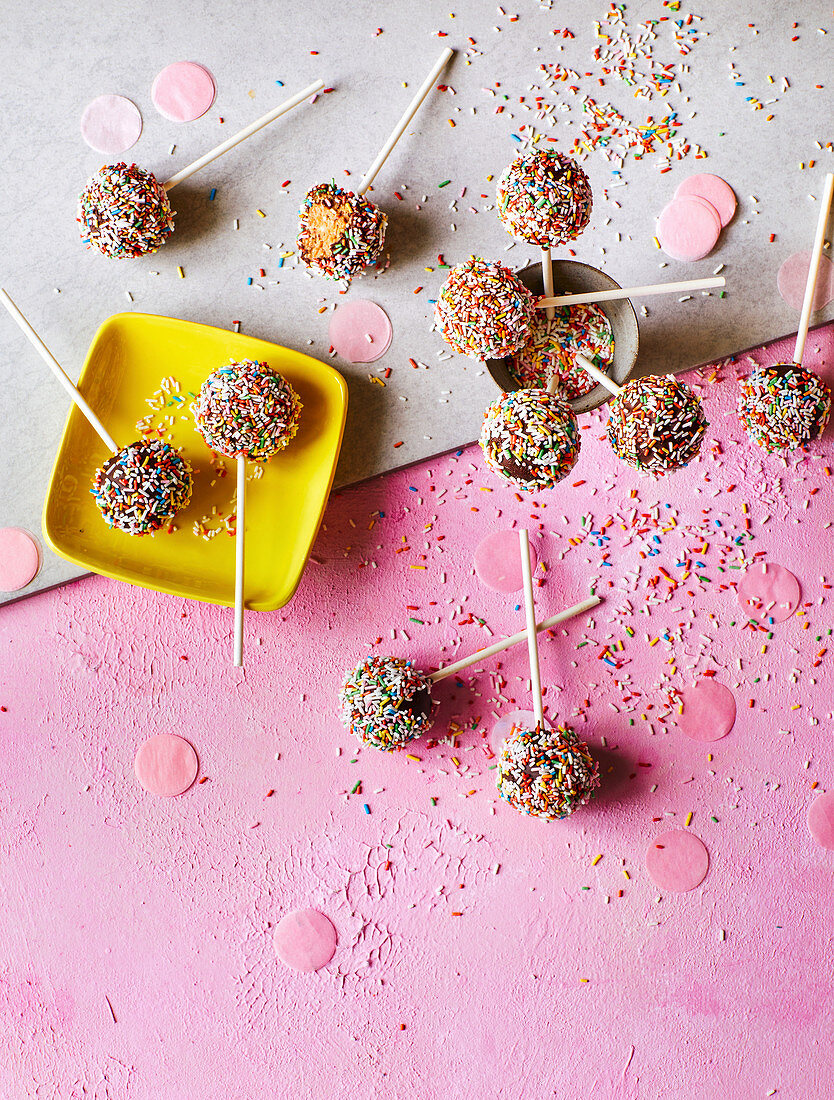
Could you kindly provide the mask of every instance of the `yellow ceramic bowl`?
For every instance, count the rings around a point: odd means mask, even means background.
[[[265,612],[285,605],[295,592],[322,517],[334,475],[346,417],[348,387],[334,368],[299,352],[241,334],[171,318],[131,313],[111,316],[95,335],[79,380],[79,388],[121,447],[144,436],[135,424],[143,417],[166,430],[163,437],[181,450],[195,470],[192,502],[174,518],[175,531],[135,537],[106,526],[90,490],[95,471],[107,459],[107,448],[74,405],[66,425],[49,486],[43,517],[44,538],[58,554],[93,572],[163,592],[227,606],[234,605],[234,540],[222,521],[233,509],[236,463],[222,459],[226,475],[216,473],[209,450],[195,429],[190,407],[206,376],[233,358],[264,361],[287,378],[304,403],[298,433],[286,449],[264,464],[248,463],[245,560],[246,607]],[[154,410],[148,403],[165,379],[175,379],[180,389],[162,397],[163,407]],[[221,529],[209,541],[192,533],[195,524]],[[250,478],[257,469],[263,476]]]

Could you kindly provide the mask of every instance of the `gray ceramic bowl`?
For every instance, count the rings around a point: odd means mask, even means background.
[[[609,320],[614,338],[614,357],[608,373],[616,383],[624,384],[633,372],[637,357],[639,336],[637,317],[629,299],[598,303]],[[554,284],[556,293],[581,293],[600,290],[620,289],[619,285],[605,273],[587,264],[568,260],[553,260]],[[513,360],[509,357],[498,360],[488,359],[486,365],[491,377],[505,393],[521,388],[512,372]],[[590,412],[610,399],[610,394],[603,386],[598,385],[588,393],[569,402],[576,414]],[[533,264],[517,273],[518,278],[537,296],[544,294],[541,265]]]

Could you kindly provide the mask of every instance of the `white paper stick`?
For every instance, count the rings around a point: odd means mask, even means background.
[[[834,188],[834,173],[829,173],[826,177],[813,248],[793,357],[795,363],[801,364],[811,316],[813,302],[822,254],[825,234]]]
[[[436,671],[428,676],[433,683],[446,678],[495,655],[527,639],[526,629],[481,649],[471,655]],[[537,624],[536,631],[541,633],[562,622],[591,610],[602,602],[599,597],[593,596],[548,618]]]
[[[115,453],[119,448],[98,417],[93,411],[85,399],[5,290],[0,287],[0,300],[11,316],[39,353],[68,394],[110,451]]]
[[[550,247],[542,249],[541,253],[542,257],[542,265],[543,283],[545,295],[549,298],[554,297],[555,292],[554,287],[553,270]],[[546,315],[548,320],[552,320],[555,315],[555,310],[553,306],[546,306]]]
[[[244,563],[245,501],[246,479],[246,459],[240,455],[237,460],[236,540],[235,545],[235,602],[234,641],[234,667],[243,667],[243,621],[244,599]]]
[[[583,369],[595,380],[606,388],[612,395],[616,396],[622,391],[622,387],[615,382],[583,356],[579,353],[574,353],[574,361]]]
[[[529,537],[526,529],[519,529],[519,544],[523,582],[525,612],[526,618],[532,701],[538,729],[544,731],[543,703],[541,689],[535,610],[529,554]]]
[[[318,92],[325,86],[323,80],[318,80],[313,83],[228,139],[171,177],[163,186],[168,191],[194,174],[276,119]]]
[[[669,294],[722,287],[727,283],[724,276],[717,276],[677,282],[654,284],[603,291],[596,291],[547,297],[540,300],[537,304],[538,308],[553,306],[586,304],[609,301],[614,301],[634,297]]]
[[[423,101],[429,93],[440,73],[454,53],[452,48],[445,49],[409,105],[409,106],[361,181],[357,192],[359,196],[364,195],[373,182],[377,174]]]

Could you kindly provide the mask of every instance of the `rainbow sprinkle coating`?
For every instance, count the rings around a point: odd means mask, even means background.
[[[551,488],[571,471],[579,456],[580,440],[576,416],[568,403],[559,396],[540,389],[525,389],[503,394],[486,409],[479,442],[489,469],[517,488],[531,491]]]
[[[297,432],[302,406],[300,399],[289,383],[265,362],[244,361],[232,362],[209,375],[202,386],[197,400],[192,407],[197,429],[211,449],[229,458],[244,457],[251,460],[264,461],[288,445]]]
[[[372,656],[367,658],[346,674],[340,693],[343,724],[364,743],[384,751],[402,750],[408,742],[428,731],[431,726],[434,706],[431,696],[432,683],[426,676],[414,667],[412,661],[393,657]]]
[[[96,471],[91,491],[104,520],[108,525],[131,535],[141,536],[159,530],[180,510],[189,503],[192,491],[192,467],[169,443],[156,439],[134,442],[121,449]]]
[[[575,240],[588,224],[594,202],[588,177],[575,160],[552,149],[544,149],[525,154],[515,159],[500,177],[497,187],[496,198],[499,219],[510,234],[540,248],[549,248]]]
[[[350,279],[378,260],[383,250],[388,217],[367,199],[340,188],[333,182],[319,184],[308,192],[299,211],[300,226],[296,247],[308,268],[327,278],[343,281]]]
[[[552,377],[559,378],[559,392],[568,400],[582,396],[596,387],[596,383],[572,358],[577,351],[602,370],[606,370],[614,358],[614,340],[610,322],[601,308],[593,303],[573,306],[554,307],[554,318],[548,321],[545,310],[537,309],[528,341],[514,356],[511,370],[522,388],[545,388]]]
[[[658,476],[684,468],[699,451],[708,424],[700,401],[691,388],[671,375],[659,375],[632,380],[626,383],[620,394],[612,398],[607,429],[609,441],[617,457],[638,471]]]
[[[134,164],[119,163],[104,166],[89,179],[78,201],[77,220],[80,226],[82,242],[89,248],[95,248],[109,258],[131,258],[156,252],[174,230],[173,214],[166,191],[153,175]]]
[[[534,296],[510,270],[502,265],[472,256],[466,261],[453,267],[439,294],[435,309],[435,322],[445,341],[457,352],[479,361],[489,358],[503,358],[518,350],[527,341],[536,313]]]
[[[502,746],[497,769],[497,786],[500,797],[520,812],[550,821],[566,818],[580,806],[586,804],[599,784],[599,765],[592,757],[586,744],[567,726],[561,725],[555,730],[537,728],[530,730],[515,726]]]
[[[738,407],[740,419],[751,440],[769,452],[793,450],[806,443],[819,438],[824,431],[831,411],[831,393],[829,388],[816,374],[792,362],[764,367],[759,367],[740,383]]]

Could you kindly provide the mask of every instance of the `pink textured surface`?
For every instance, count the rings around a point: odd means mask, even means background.
[[[830,469],[834,469],[832,436],[785,463],[747,444],[733,413],[738,363],[695,378],[711,422],[701,459],[676,477],[653,483],[615,465],[603,436],[604,409],[586,418],[581,460],[567,483],[522,502],[486,473],[477,447],[336,495],[297,595],[281,612],[247,615],[248,666],[237,673],[227,662],[231,619],[224,611],[92,578],[2,609],[0,685],[0,1095],[142,1098],[501,1097],[680,1098],[828,1098],[834,1088],[829,909],[834,855],[815,843],[806,826],[807,807],[832,784],[831,718],[834,683]],[[367,651],[411,655],[425,668],[522,627],[517,596],[489,592],[472,575],[472,554],[481,537],[516,520],[531,527],[546,574],[535,595],[542,614],[581,598],[594,583],[606,602],[594,613],[539,641],[547,708],[580,731],[600,760],[603,786],[592,804],[552,826],[514,813],[497,799],[492,772],[495,717],[529,707],[524,646],[439,686],[438,743],[415,743],[416,761],[363,749],[338,724],[336,694],[340,674]],[[755,554],[790,567],[802,583],[802,607],[770,633],[747,627],[732,585]],[[148,798],[132,778],[134,752],[149,735],[173,730],[194,743],[205,780],[172,801]],[[678,734],[669,693],[711,670],[734,691],[740,707],[731,735],[709,746]],[[652,883],[644,865],[648,846],[664,831],[683,827],[688,813],[711,858],[707,879],[690,894],[667,894]],[[272,941],[277,920],[297,908],[315,908],[333,920],[339,941],[332,963],[313,975],[293,971],[277,961]],[[808,364],[833,382],[834,325],[808,338]],[[790,356],[787,341],[757,357],[767,363]]]

